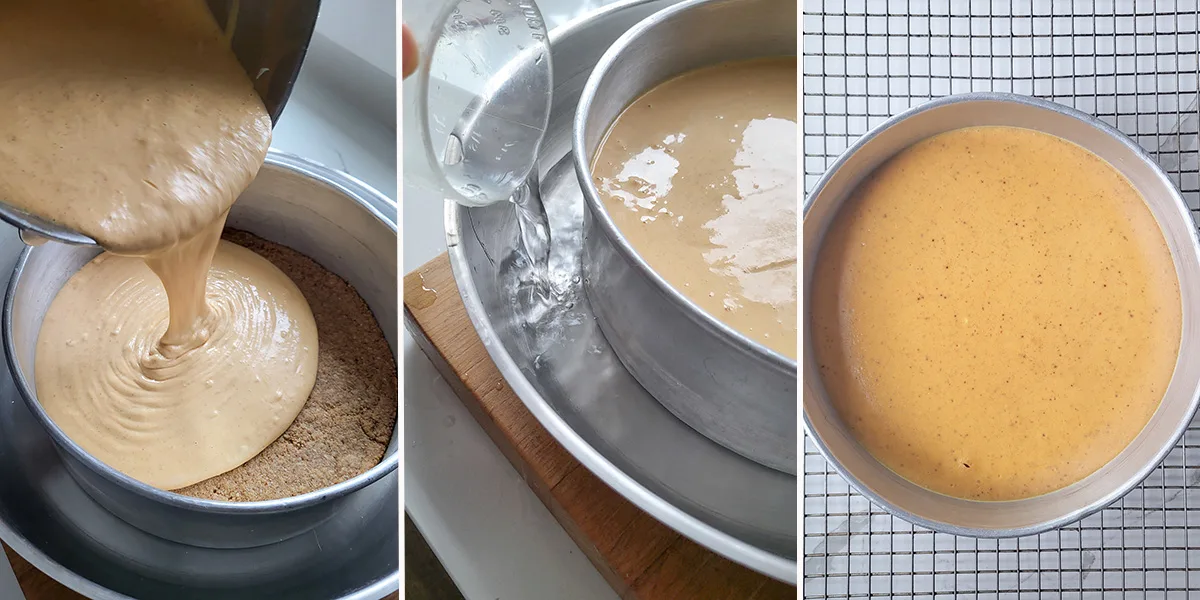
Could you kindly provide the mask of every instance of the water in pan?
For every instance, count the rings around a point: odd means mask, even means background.
[[[825,170],[857,138],[892,115],[937,96],[972,91],[1000,91],[1034,95],[1086,111],[1117,127],[1152,153],[1181,191],[1195,218],[1200,210],[1200,119],[1197,100],[1200,9],[1195,0],[1078,3],[1033,1],[952,3],[947,0],[816,0],[805,3],[803,77],[805,188],[810,191]],[[1076,524],[1037,536],[1003,540],[979,540],[929,532],[890,515],[853,491],[806,439],[804,451],[804,541],[803,594],[812,598],[1109,598],[1186,598],[1200,588],[1200,425],[1194,424],[1158,470],[1120,502]]]
[[[677,419],[644,391],[621,365],[597,326],[581,284],[584,203],[570,155],[569,123],[574,110],[562,110],[552,124],[537,175],[550,233],[544,280],[521,250],[517,208],[510,203],[467,209],[452,207],[461,220],[462,238],[454,243],[462,247],[469,278],[476,288],[484,316],[494,329],[494,334],[531,386],[574,431],[605,458],[651,492],[683,508],[685,512],[731,535],[784,558],[796,556],[796,478],[751,462],[708,440]],[[577,79],[576,96],[584,78]]]

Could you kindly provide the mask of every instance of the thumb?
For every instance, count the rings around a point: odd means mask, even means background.
[[[406,78],[417,70],[419,62],[419,50],[414,36],[407,25],[402,25],[402,45],[401,49],[402,61],[402,78]]]

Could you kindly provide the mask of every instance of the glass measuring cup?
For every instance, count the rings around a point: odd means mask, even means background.
[[[421,53],[420,64],[404,101],[404,178],[407,183],[468,206],[482,206],[512,199],[530,180],[550,116],[552,82],[549,40],[541,12],[533,0],[416,0],[405,4],[405,17],[411,27]]]

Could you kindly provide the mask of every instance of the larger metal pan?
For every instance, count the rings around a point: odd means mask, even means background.
[[[624,368],[596,325],[594,313],[580,287],[584,203],[571,160],[571,125],[584,83],[606,49],[630,27],[675,2],[668,0],[632,0],[615,4],[551,32],[555,88],[551,117],[538,171],[552,232],[551,273],[555,289],[548,292],[531,277],[528,263],[517,250],[518,224],[514,207],[505,203],[476,209],[447,205],[446,226],[450,258],[459,290],[471,319],[491,357],[524,404],[572,455],[619,493],[662,522],[721,555],[782,581],[797,582],[797,477],[759,464],[709,440],[665,409]]]

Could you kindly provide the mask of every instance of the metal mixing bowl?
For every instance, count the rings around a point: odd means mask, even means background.
[[[295,84],[315,28],[321,0],[260,0],[244,3],[239,0],[206,0],[208,6],[221,29],[233,24],[230,47],[249,76],[273,123],[277,123]],[[75,245],[93,245],[96,241],[78,232],[72,231],[41,217],[0,202],[0,219],[21,230],[23,239],[32,246],[48,239]]]
[[[42,409],[34,389],[35,349],[42,319],[61,286],[80,268],[100,252],[97,248],[50,243],[24,250],[14,269],[3,311],[3,336],[9,364],[16,386],[29,409],[51,435],[68,471],[96,502],[135,527],[168,540],[206,548],[252,548],[280,542],[306,532],[333,517],[344,504],[384,501],[396,491],[384,485],[372,485],[396,469],[398,462],[396,433],[381,464],[347,481],[303,495],[275,500],[242,503],[197,499],[153,488],[117,471],[92,456],[67,437]],[[295,249],[351,283],[369,306],[396,354],[397,296],[396,227],[365,199],[379,193],[307,161],[272,152],[254,182],[232,207],[227,224]]]
[[[792,0],[688,0],[655,14],[630,29],[609,48],[590,75],[578,104],[572,133],[574,165],[585,199],[584,286],[601,329],[623,364],[654,397],[681,420],[714,441],[758,463],[791,474],[796,474],[797,435],[796,426],[797,363],[742,335],[702,310],[651,269],[615,226],[593,182],[590,165],[608,129],[623,110],[638,97],[660,83],[691,70],[728,61],[775,56],[795,56],[797,41],[797,3]]]
[[[253,2],[241,2],[237,0],[205,0],[213,16],[223,30],[230,23],[234,24],[230,47],[253,82],[255,90],[262,99],[273,122],[277,123],[296,81],[315,28],[320,8],[320,0],[257,0]]]
[[[1182,305],[1182,340],[1174,374],[1161,404],[1141,433],[1114,459],[1091,476],[1061,490],[1029,499],[993,502],[963,500],[928,491],[898,476],[869,454],[842,423],[823,386],[812,351],[811,326],[804,327],[804,429],[828,461],[864,496],[902,518],[932,530],[978,537],[1007,537],[1034,534],[1074,522],[1116,501],[1150,473],[1178,441],[1195,413],[1200,395],[1200,263],[1200,244],[1187,206],[1174,185],[1146,152],[1118,131],[1094,117],[1052,102],[1012,94],[976,93],[937,99],[890,119],[863,137],[837,160],[806,199],[803,230],[804,298],[810,298],[814,268],[821,243],[840,207],[857,185],[879,165],[910,145],[940,133],[971,126],[1014,126],[1040,131],[1068,140],[1100,156],[1125,176],[1141,194],[1160,227],[1172,255],[1179,280]]]

